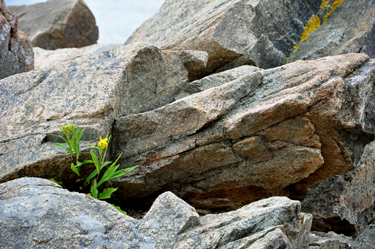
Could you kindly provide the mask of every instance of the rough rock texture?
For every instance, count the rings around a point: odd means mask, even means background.
[[[213,1],[203,0],[187,0],[181,1],[167,0],[158,12],[133,33],[125,44],[142,43],[150,43],[165,49],[180,50],[192,49],[206,51],[209,55],[206,70],[202,71],[202,75],[206,74],[227,65],[234,67],[245,64],[257,66],[263,68],[269,68],[281,65],[285,62],[286,55],[290,54],[296,41],[300,40],[301,35],[312,14],[323,12],[320,8],[321,0],[304,1],[280,0],[269,1],[257,0],[217,0]]]
[[[288,58],[288,62],[290,62],[302,59],[315,59],[331,55],[334,55],[346,53],[356,53],[360,52],[367,53],[371,58],[375,58],[375,0],[358,0],[354,1],[346,0],[336,0],[335,2],[341,3],[331,13],[326,19],[328,21],[324,22],[324,16],[320,15],[320,22],[321,26],[316,28],[306,40],[298,43],[298,50],[293,51],[292,55]],[[334,1],[330,0],[330,4],[325,7],[325,9],[330,9]]]
[[[354,170],[344,175],[339,175],[323,181],[309,189],[306,197],[302,203],[303,210],[314,215],[314,222],[313,229],[321,231],[329,231],[331,230],[345,232],[350,234],[350,229],[356,229],[357,233],[364,229],[375,216],[375,184],[374,180],[375,176],[375,141],[365,146],[361,159]],[[341,221],[346,220],[349,224],[345,224]]]
[[[111,44],[96,44],[80,48],[70,48],[51,50],[47,50],[37,47],[34,48],[35,69],[39,69],[54,66],[66,61],[92,53],[98,53],[115,48],[122,44],[109,43]]]
[[[333,232],[328,232],[327,234],[322,232],[313,232],[310,236],[310,240],[308,249],[359,249],[354,241],[351,237],[349,237],[342,235],[337,234]]]
[[[82,141],[82,149],[88,149],[87,142],[98,140],[99,135],[104,136],[107,132],[111,132],[114,119],[120,116],[150,110],[173,101],[175,92],[188,82],[188,76],[189,72],[184,65],[187,61],[186,57],[181,58],[181,52],[162,51],[154,46],[122,46],[114,49],[81,57],[46,69],[38,70],[0,80],[0,182],[24,176],[55,177],[67,180],[73,180],[69,157],[61,150],[52,146],[51,142],[55,141],[60,127],[67,124],[76,124],[86,130]],[[194,50],[188,52],[194,55]]]
[[[4,0],[0,0],[0,79],[7,77],[14,74],[25,72],[29,71],[34,69],[34,55],[32,46],[30,41],[28,37],[22,32],[18,32],[18,19],[16,15],[12,15],[7,8]]]
[[[357,165],[365,145],[374,140],[373,113],[374,96],[373,89],[375,61],[369,61],[365,54],[349,54],[312,61],[301,61],[273,69],[264,70],[246,75],[222,85],[199,92],[152,111],[124,116],[115,120],[113,133],[114,137],[113,157],[124,153],[120,162],[124,167],[140,165],[137,170],[124,177],[112,181],[113,186],[119,187],[117,198],[122,200],[145,197],[161,191],[170,190],[197,208],[224,209],[233,209],[262,198],[280,194],[303,198],[307,188],[335,175],[347,173]]]
[[[36,178],[21,178],[0,185],[0,239],[2,247],[7,248],[121,248],[244,248],[262,249],[269,248],[307,249],[308,241],[308,234],[310,230],[312,216],[300,212],[300,203],[284,197],[274,197],[250,204],[236,211],[214,215],[199,216],[192,207],[185,202],[169,192],[160,195],[144,218],[140,221],[120,213],[107,203],[99,201],[85,195],[65,190],[58,185],[48,180]]]
[[[61,48],[82,47],[97,43],[99,35],[98,27],[96,25],[95,18],[84,1],[82,0],[51,0],[46,2],[30,5],[10,6],[9,9],[19,17],[19,27],[25,34],[29,36],[33,46],[51,50]]]

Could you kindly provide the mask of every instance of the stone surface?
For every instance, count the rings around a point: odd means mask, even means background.
[[[61,63],[56,66],[30,72],[9,77],[0,81],[0,182],[24,176],[55,177],[69,181],[75,181],[70,168],[70,159],[65,152],[55,147],[50,143],[55,141],[61,126],[68,124],[75,124],[85,129],[81,147],[85,152],[83,156],[87,155],[88,149],[87,142],[94,142],[111,131],[114,118],[127,114],[142,112],[162,106],[174,100],[174,95],[188,80],[189,71],[185,68],[186,58],[180,58],[181,52],[164,51],[152,46],[123,46],[99,53],[94,53]]]
[[[374,0],[358,0],[354,1],[336,0],[330,0],[325,9],[329,9],[337,3],[336,8],[326,18],[324,22],[324,15],[319,15],[319,19],[320,26],[316,27],[316,31],[311,32],[308,38],[297,45],[298,49],[288,58],[288,62],[304,59],[305,60],[315,59],[327,56],[348,53],[359,53],[357,52],[367,53],[371,58],[375,58],[375,2]]]
[[[375,185],[374,181],[375,175],[375,142],[372,142],[365,146],[361,159],[353,171],[351,171],[344,175],[339,175],[325,180],[310,188],[306,197],[302,203],[303,210],[314,215],[313,229],[327,231],[333,230],[347,232],[351,223],[352,229],[356,229],[357,233],[363,230],[373,218],[375,215],[374,209],[375,195]],[[345,220],[350,224],[344,225],[341,220]]]
[[[4,1],[5,0],[0,0],[0,79],[5,78],[11,75],[15,74],[29,71],[34,69],[34,55],[32,46],[30,41],[28,37],[22,32],[18,30],[18,17],[10,13]]]
[[[83,0],[51,0],[46,2],[30,5],[10,6],[9,9],[19,17],[19,29],[29,36],[33,46],[51,50],[59,48],[84,47],[89,45],[96,44],[99,36],[99,31],[96,25],[95,18],[86,4]]]
[[[203,0],[187,0],[181,1],[167,0],[156,14],[135,31],[131,37],[127,40],[126,44],[143,43],[149,43],[166,49],[179,50],[185,50],[189,49],[206,51],[209,56],[206,69],[200,73],[204,75],[223,67],[230,68],[242,65],[255,65],[262,68],[272,68],[283,64],[286,58],[292,51],[296,41],[300,40],[302,33],[312,14],[320,13],[321,0],[305,1],[277,0],[273,1],[251,0],[217,0],[213,1]]]
[[[250,73],[230,82],[191,95],[152,111],[124,116],[115,120],[113,133],[114,143],[113,158],[123,152],[123,158],[119,160],[123,167],[140,165],[137,170],[123,177],[112,181],[111,185],[120,188],[115,198],[131,202],[138,198],[149,197],[160,191],[170,190],[197,208],[207,209],[235,209],[253,201],[279,194],[294,196],[301,194],[303,200],[306,189],[325,179],[351,171],[358,163],[362,155],[364,146],[374,140],[373,113],[374,94],[372,82],[374,78],[375,62],[363,54],[349,54],[312,61],[301,61],[273,69]],[[223,72],[214,76],[226,78],[228,74]]]
[[[312,216],[300,212],[300,203],[284,197],[275,197],[256,202],[235,211],[219,214],[200,217],[193,208],[170,192],[160,195],[144,218],[140,221],[120,213],[107,203],[92,198],[82,194],[65,190],[58,185],[48,180],[36,178],[22,178],[0,184],[0,239],[4,248],[75,248],[79,247],[90,248],[188,248],[292,248],[307,249],[308,235],[311,225]]]
[[[113,43],[109,44],[96,44],[85,47],[79,48],[68,48],[52,50],[47,50],[37,47],[34,48],[35,69],[45,68],[57,65],[60,63],[79,57],[89,54],[94,53],[98,53],[115,48],[122,44],[118,44]]]
[[[342,235],[337,234],[333,232],[324,233],[322,232],[313,232],[310,236],[310,238],[309,249],[358,249],[357,245],[351,237],[349,237]]]

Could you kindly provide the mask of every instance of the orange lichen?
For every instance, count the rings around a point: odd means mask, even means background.
[[[335,0],[332,4],[331,8],[330,9],[326,14],[324,17],[323,23],[324,23],[328,20],[328,16],[342,3],[346,0]]]
[[[320,7],[322,9],[323,9],[328,5],[330,1],[328,0],[323,0],[323,2]]]
[[[301,42],[308,39],[310,35],[313,31],[317,30],[317,27],[320,27],[321,22],[319,17],[313,14],[311,20],[307,23],[302,34],[300,42]]]

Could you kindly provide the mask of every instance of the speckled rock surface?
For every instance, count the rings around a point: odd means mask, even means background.
[[[323,180],[338,174],[347,173],[357,165],[366,145],[374,140],[373,113],[374,95],[372,82],[374,78],[375,64],[365,54],[351,54],[310,61],[301,61],[273,69],[264,70],[246,75],[222,85],[199,92],[152,111],[125,116],[114,120],[114,156],[124,153],[120,163],[125,166],[140,165],[137,170],[122,178],[112,181],[113,186],[119,187],[117,197],[122,200],[149,196],[160,191],[170,190],[198,208],[235,209],[256,200],[278,194],[293,195],[304,192],[310,187]],[[223,72],[223,78],[228,76]]]
[[[180,87],[188,82],[188,71],[184,65],[188,59],[180,57],[181,52],[162,51],[154,46],[122,46],[112,50],[91,54],[62,63],[56,66],[12,76],[0,81],[0,182],[24,176],[53,177],[72,180],[69,157],[65,152],[52,146],[51,142],[55,141],[60,127],[67,124],[76,124],[86,130],[82,139],[82,149],[88,149],[87,142],[95,142],[100,136],[104,137],[107,132],[111,132],[115,117],[150,110],[174,101],[174,95]]]
[[[94,53],[98,53],[115,48],[122,44],[109,43],[111,44],[96,44],[85,47],[79,48],[68,48],[52,50],[46,50],[38,47],[34,47],[35,69],[47,68],[69,60],[89,54]]]
[[[131,37],[127,40],[126,44],[141,43],[149,43],[166,49],[181,50],[191,49],[206,51],[209,55],[207,66],[201,75],[205,75],[228,64],[230,68],[246,64],[253,65],[263,68],[269,68],[281,65],[285,62],[286,55],[290,55],[296,40],[300,40],[303,31],[312,14],[317,14],[323,11],[320,8],[321,0],[304,1],[278,0],[271,1],[255,0],[216,0],[212,1],[204,0],[187,0],[181,1],[167,0],[156,14],[135,31]]]
[[[311,224],[311,215],[300,213],[300,203],[284,197],[274,197],[251,204],[236,211],[214,215],[200,217],[190,205],[168,192],[160,195],[144,218],[138,220],[122,214],[105,202],[99,201],[80,193],[72,192],[63,189],[58,185],[48,180],[36,178],[21,178],[0,185],[0,239],[4,248],[86,248],[179,248],[243,248],[294,248],[307,249],[308,237]]]
[[[293,51],[291,56],[288,58],[288,62],[291,62],[302,59],[307,60],[315,59],[327,56],[348,53],[356,53],[360,52],[368,54],[371,58],[375,58],[375,0],[358,0],[354,1],[346,0],[330,0],[329,4],[324,8],[329,9],[337,2],[337,6],[326,19],[325,23],[324,17],[320,16],[320,24],[315,31],[311,32],[308,38],[304,41],[298,43],[299,50]]]
[[[4,0],[0,0],[0,79],[19,73],[26,72],[34,69],[34,55],[32,46],[29,38],[22,32],[18,31],[18,17],[9,12],[5,3]]]
[[[356,229],[357,233],[361,232],[369,223],[375,215],[375,208],[374,204],[375,198],[375,185],[374,181],[375,175],[375,142],[372,142],[365,146],[361,159],[353,171],[351,171],[344,175],[339,175],[323,181],[309,189],[305,200],[302,202],[303,210],[314,215],[314,222],[313,229],[323,231],[332,230],[345,232],[346,227],[342,224],[334,224],[344,219],[348,222]]]
[[[19,29],[29,36],[33,46],[51,50],[59,48],[84,47],[92,44],[96,44],[99,36],[99,31],[94,16],[86,4],[83,0],[50,0],[46,2],[29,5],[10,6],[9,9],[19,17]]]
[[[310,235],[310,241],[308,249],[360,249],[356,246],[358,246],[351,237],[346,236],[332,232],[325,233],[323,232],[312,232]]]

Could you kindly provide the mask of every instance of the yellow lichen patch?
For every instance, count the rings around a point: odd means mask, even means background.
[[[324,17],[323,23],[325,23],[328,19],[328,17],[337,7],[338,6],[346,0],[335,0],[332,4],[332,5],[330,9],[326,14]]]
[[[313,31],[317,30],[317,27],[320,27],[321,22],[319,17],[315,15],[312,15],[312,17],[310,21],[309,21],[305,27],[301,37],[300,43],[301,42],[308,39],[308,38]]]
[[[329,4],[330,0],[323,0],[322,4],[321,4],[320,8],[323,9]]]

